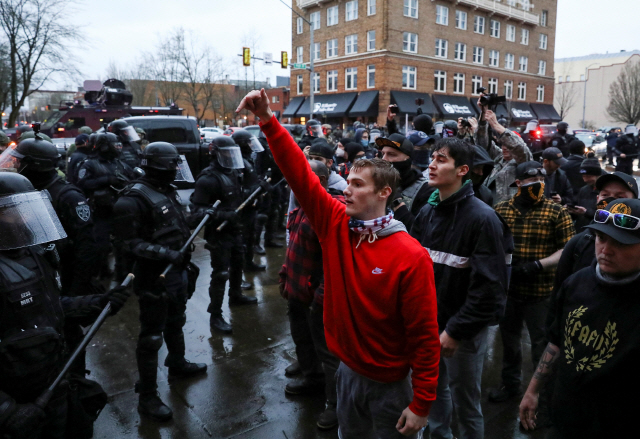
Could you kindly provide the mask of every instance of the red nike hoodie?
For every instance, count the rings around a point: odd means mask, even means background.
[[[325,278],[324,319],[326,340],[329,349],[352,370],[370,379],[385,383],[403,380],[410,371],[414,396],[409,408],[417,415],[426,417],[436,394],[440,349],[433,268],[429,253],[401,227],[402,231],[390,234],[379,233],[377,240],[371,243],[366,239],[358,246],[361,234],[350,231],[344,205],[329,195],[311,169],[303,153],[287,131],[274,118],[261,125],[276,161],[302,208],[309,218],[322,246]]]

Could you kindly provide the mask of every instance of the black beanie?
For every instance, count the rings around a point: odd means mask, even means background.
[[[421,131],[428,135],[429,135],[431,131],[433,126],[433,122],[430,116],[424,114],[420,114],[413,119],[413,125],[416,130]]]
[[[580,173],[582,174],[600,176],[603,172],[598,159],[591,152],[588,157],[582,161],[580,168]]]

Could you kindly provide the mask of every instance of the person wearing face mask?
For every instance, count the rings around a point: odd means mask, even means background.
[[[527,326],[531,341],[531,354],[534,370],[546,345],[544,326],[549,299],[553,290],[555,270],[566,244],[574,236],[574,227],[568,211],[562,206],[544,197],[544,180],[545,172],[540,163],[535,161],[528,161],[517,166],[515,186],[519,189],[512,199],[498,203],[495,208],[511,229],[516,244],[513,256],[513,264],[505,314],[500,323],[500,331],[503,343],[503,355],[502,384],[500,388],[489,390],[489,402],[503,402],[519,394],[522,378],[522,348],[521,344],[523,321]]]
[[[546,172],[545,177],[545,196],[555,202],[561,204],[565,204],[572,201],[573,197],[573,189],[565,172],[560,167],[567,164],[568,160],[563,157],[563,153],[558,148],[550,147],[544,150],[542,154],[542,165]]]
[[[413,119],[413,129],[424,133],[429,136],[434,136],[433,126],[434,126],[433,122],[431,117],[425,114],[417,114]],[[392,108],[398,107],[395,105],[389,105],[387,109],[387,123],[386,125],[389,135],[400,132],[397,126],[395,119],[395,115],[392,111]],[[439,134],[434,138],[440,138]]]
[[[489,206],[493,206],[493,196],[491,192],[483,183],[491,173],[495,165],[495,163],[490,157],[484,148],[482,148],[476,145],[473,145],[474,153],[473,166],[470,172],[470,179],[472,182],[475,196]]]
[[[373,158],[376,154],[376,150],[370,146],[369,141],[369,132],[364,128],[357,128],[354,139],[355,142],[360,144],[363,148],[365,153],[365,158]]]
[[[557,132],[552,138],[550,142],[550,146],[559,149],[562,153],[564,157],[568,157],[570,155],[570,151],[568,146],[571,141],[575,140],[575,136],[568,134],[569,127],[568,123],[564,122],[559,122],[556,127],[557,128]]]
[[[412,140],[419,144],[423,144],[428,141],[428,137],[422,137],[414,131],[408,139],[399,133],[391,134],[388,138],[380,137],[376,138],[376,145],[383,155],[383,160],[390,162],[400,175],[400,183],[390,207],[394,212],[394,218],[402,222],[409,231],[419,211],[428,201],[430,196],[434,189],[429,187],[427,178],[423,176],[421,172],[412,167],[412,155],[414,151]]]
[[[579,232],[587,225],[591,222],[595,213],[598,195],[598,191],[595,186],[597,180],[603,173],[599,160],[595,157],[593,153],[589,153],[589,157],[583,160],[579,170],[584,185],[580,189],[574,197],[573,204],[569,203],[565,206],[574,219],[576,232]]]

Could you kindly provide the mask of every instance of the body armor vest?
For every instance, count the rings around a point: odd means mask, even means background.
[[[242,184],[239,177],[239,171],[233,170],[228,174],[222,172],[211,165],[203,170],[198,178],[205,176],[217,179],[219,183],[221,192],[218,198],[214,198],[216,194],[212,194],[212,199],[211,204],[218,199],[221,200],[220,209],[226,211],[231,211],[236,209],[243,202],[242,189]]]
[[[259,186],[259,177],[254,166],[253,162],[245,158],[244,160],[243,179],[243,185],[245,198],[252,194]]]
[[[140,166],[141,160],[141,154],[140,147],[129,142],[122,142],[122,148],[120,158],[120,160],[130,166],[132,169],[136,167]]]
[[[415,182],[405,189],[401,191],[400,196],[407,207],[411,212],[412,205],[415,198],[418,193],[424,184],[428,183],[428,180],[424,177],[419,177]]]

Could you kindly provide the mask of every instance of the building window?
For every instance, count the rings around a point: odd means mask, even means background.
[[[327,92],[337,91],[338,70],[327,71]]]
[[[507,99],[512,99],[513,97],[513,81],[511,80],[506,80],[504,84],[504,94]]]
[[[484,34],[485,22],[485,18],[481,16],[475,16],[474,19],[474,32],[480,34]]]
[[[483,64],[484,48],[475,46],[473,49],[473,63],[479,64]]]
[[[436,39],[436,46],[435,55],[436,57],[447,58],[447,48],[448,44],[447,40],[440,39]]]
[[[402,88],[409,89],[416,89],[416,82],[417,68],[412,66],[403,66],[402,71]]]
[[[456,11],[456,25],[455,23],[456,28],[463,30],[467,30],[467,13],[463,11]]]
[[[566,78],[566,82],[570,82],[571,80],[569,75],[567,75]]]
[[[580,81],[584,81],[585,80],[585,76],[586,75],[582,74],[580,76]]]
[[[303,94],[303,77],[302,75],[298,75],[297,78],[297,94],[299,95]]]
[[[337,25],[339,21],[339,10],[338,6],[334,6],[327,9],[327,26],[330,26]]]
[[[538,74],[544,76],[546,73],[546,61],[541,60],[539,61],[538,70]]]
[[[524,56],[520,56],[519,61],[519,71],[523,72],[527,72],[528,68],[528,57]]]
[[[376,0],[368,0],[367,13],[367,15],[375,15],[376,13]]]
[[[280,101],[279,96],[273,96],[272,99],[272,103],[279,103]]]
[[[336,39],[332,39],[327,41],[327,58],[335,57],[338,56],[338,40]]]
[[[489,54],[489,65],[492,66],[497,67],[499,64],[499,51],[495,50],[491,50]]]
[[[321,56],[320,51],[320,43],[314,43],[314,50],[313,54],[314,58],[314,61],[320,59]]]
[[[304,62],[303,57],[303,53],[304,49],[302,46],[298,46],[297,49],[296,63],[302,63]]]
[[[561,76],[559,76],[558,81],[560,83],[564,82],[563,81],[563,77]]]
[[[304,23],[302,18],[300,17],[298,18],[297,19],[297,34],[302,34],[303,32],[303,23]]]
[[[529,43],[529,30],[527,29],[522,29],[521,32],[521,44],[526,45],[530,44]]]
[[[404,0],[404,16],[414,18],[418,18],[418,0]]]
[[[545,27],[547,26],[548,20],[548,12],[547,10],[543,10],[540,17],[540,26]]]
[[[316,30],[320,29],[320,25],[321,15],[319,11],[310,14],[310,19],[311,25],[314,30]]]
[[[353,67],[355,68],[346,68],[345,72],[346,76],[345,89],[348,90],[353,90],[357,89],[357,68]]]
[[[491,20],[490,23],[490,36],[496,38],[500,38],[500,22],[496,20]]]
[[[376,30],[372,30],[367,32],[367,51],[373,51],[375,50]]]
[[[454,83],[453,92],[459,94],[463,94],[464,92],[465,75],[461,73],[455,73],[454,76]]]
[[[537,102],[543,102],[544,100],[544,86],[542,85],[538,85],[537,88]]]
[[[507,53],[505,57],[505,69],[513,70],[514,68],[515,55]]]
[[[319,93],[320,91],[320,73],[314,73],[313,81],[313,85],[314,93]]]
[[[413,33],[405,32],[403,34],[403,52],[417,53],[417,49],[418,35]]]
[[[437,5],[436,8],[436,24],[440,24],[443,25],[448,26],[448,11],[449,11],[448,7]]]
[[[525,100],[526,98],[526,83],[522,82],[519,82],[518,85],[518,100]]]
[[[374,88],[375,86],[375,65],[368,65],[367,68],[367,88]]]
[[[547,44],[548,38],[546,34],[540,34],[539,41],[539,48],[543,50],[547,50]]]
[[[511,42],[515,42],[516,34],[516,27],[513,25],[507,25],[506,38],[506,40]]]
[[[490,93],[497,94],[498,85],[498,81],[497,78],[489,78],[488,83],[488,92]]]
[[[455,60],[462,61],[466,61],[466,44],[460,43],[455,43],[454,58]]]
[[[434,78],[435,82],[434,87],[434,91],[439,92],[446,92],[446,72],[444,71],[436,70],[434,73]]]
[[[358,38],[357,34],[353,34],[346,37],[345,38],[345,54],[354,54],[358,52],[357,41],[358,43]]]
[[[482,77],[477,75],[473,75],[472,78],[472,95],[479,95],[478,89],[482,87]]]
[[[346,16],[345,21],[349,21],[356,20],[358,17],[358,2],[357,0],[353,0],[346,3]]]

